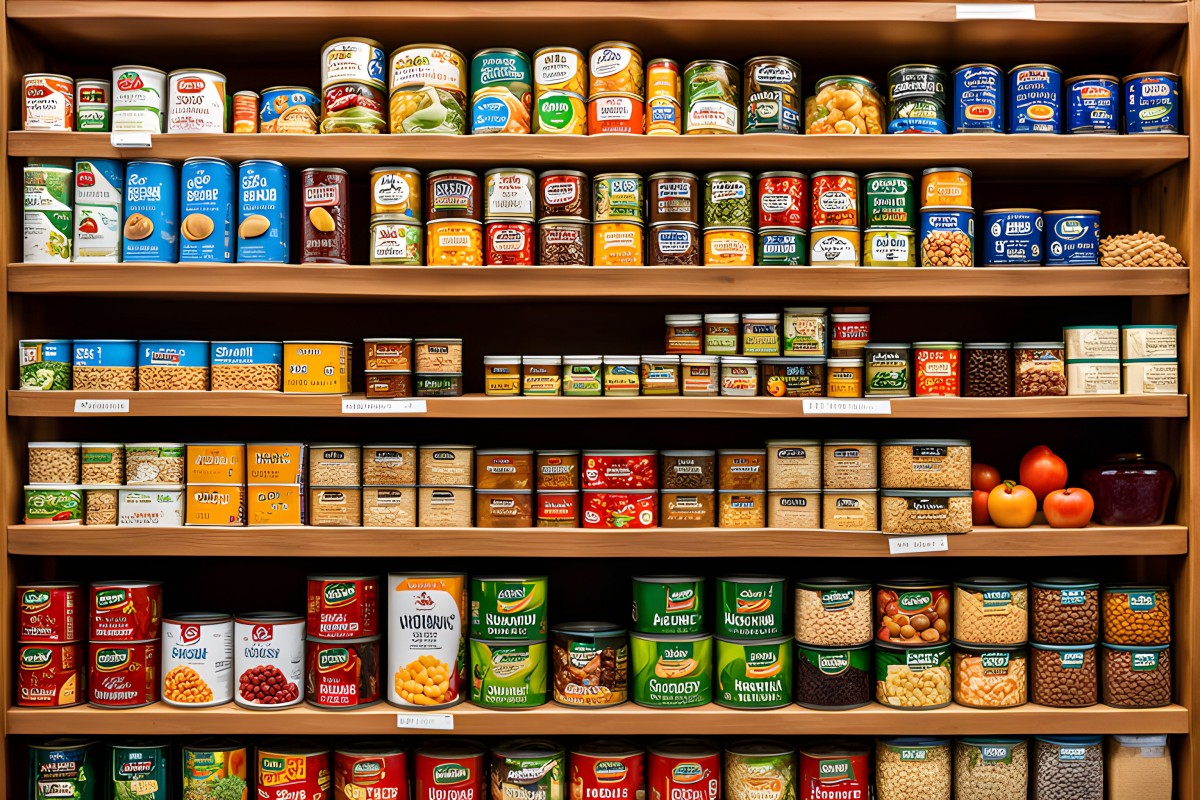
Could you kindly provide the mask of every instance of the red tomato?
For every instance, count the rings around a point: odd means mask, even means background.
[[[986,464],[978,463],[972,465],[972,489],[989,492],[1003,481],[997,469]]]
[[[973,491],[972,500],[972,525],[976,526],[991,525],[991,519],[988,508],[990,491],[977,489]]]
[[[1094,512],[1094,502],[1090,493],[1083,489],[1073,487],[1053,491],[1043,500],[1043,508],[1048,524],[1054,528],[1079,528],[1086,527]]]
[[[1021,484],[1031,489],[1039,502],[1053,491],[1064,488],[1067,482],[1068,470],[1065,461],[1053,453],[1048,446],[1040,445],[1028,451],[1021,460],[1019,474]]]
[[[988,501],[988,511],[996,526],[1007,528],[1023,528],[1031,525],[1037,510],[1037,500],[1032,490],[1012,481],[1007,481],[991,490]]]

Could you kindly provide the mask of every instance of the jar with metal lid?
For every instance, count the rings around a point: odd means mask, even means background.
[[[517,396],[521,394],[522,382],[521,356],[484,356],[485,384],[485,396]]]
[[[598,355],[575,355],[562,357],[562,387],[564,396],[601,396],[603,388],[602,379],[602,357]]]
[[[758,395],[759,375],[758,359],[752,357],[722,356],[720,360],[720,395],[727,396],[752,397]]]
[[[703,316],[698,314],[665,315],[666,331],[666,352],[670,354],[682,354],[697,355],[703,353]]]
[[[740,314],[707,314],[703,315],[704,331],[704,354],[719,356],[737,356],[739,349],[739,332]]]
[[[1010,366],[1011,346],[1007,343],[966,343],[963,347],[963,370],[962,397],[1006,397],[1012,395],[1012,370]]]
[[[558,356],[523,356],[522,361],[522,394],[526,396],[556,396],[562,394],[562,358]]]
[[[864,358],[864,397],[909,397],[911,390],[910,359],[911,346],[906,343],[869,343],[863,348]]]
[[[1019,397],[1026,396],[1065,396],[1067,392],[1067,383],[1065,365],[1065,343],[1060,342],[1018,342],[1013,345],[1014,367],[1014,394]]]
[[[720,357],[707,355],[682,355],[680,359],[680,372],[681,394],[685,396],[705,396],[714,397],[720,394]]]
[[[1039,736],[1034,738],[1032,800],[1105,800],[1104,771],[1103,736],[1056,736]]]
[[[778,356],[780,352],[780,315],[772,313],[750,313],[741,315],[742,331],[742,356]]]
[[[603,356],[603,388],[605,396],[638,396],[640,392],[640,356]]]
[[[827,362],[827,377],[826,396],[841,398],[863,398],[864,358],[830,358]]]
[[[680,394],[680,377],[679,373],[680,355],[642,355],[641,360],[641,390],[643,395],[653,396],[676,395]]]

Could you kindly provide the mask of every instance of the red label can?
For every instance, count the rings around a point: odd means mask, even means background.
[[[960,395],[960,359],[961,349],[959,343],[914,343],[913,347],[915,366],[914,396],[947,396],[956,397]]]
[[[305,698],[309,703],[322,708],[342,710],[370,705],[380,701],[379,666],[380,636],[358,639],[336,640],[321,640],[309,637],[306,644],[307,664],[305,684]]]
[[[658,487],[657,453],[653,451],[584,452],[582,473],[583,489],[654,489]]]
[[[534,226],[532,222],[503,220],[486,223],[485,242],[486,265],[491,266],[532,266],[534,262],[533,258],[534,244]]]
[[[539,177],[538,208],[538,219],[559,218],[591,219],[590,204],[591,194],[589,177],[583,172],[565,170],[542,172]]]
[[[580,513],[580,492],[572,490],[547,490],[537,492],[536,496],[537,514],[537,527],[579,527]]]
[[[257,795],[260,800],[326,800],[331,797],[330,791],[332,783],[330,752],[304,742],[275,746],[263,746],[258,748],[256,759]]]
[[[82,647],[81,643],[23,643],[18,645],[17,705],[24,707],[63,707],[81,704],[85,698],[85,684]]]
[[[779,171],[764,173],[758,176],[757,183],[759,203],[758,224],[760,228],[779,226],[807,229],[809,225],[809,215],[808,178],[800,172]]]
[[[647,771],[649,800],[719,800],[721,796],[720,765],[720,755],[717,749],[697,740],[677,739],[664,741],[648,748],[647,759]]]
[[[81,585],[68,583],[41,583],[18,585],[18,623],[17,638],[18,642],[75,642],[83,638],[82,612],[83,606]]]
[[[620,93],[608,93],[592,96],[588,103],[588,134],[645,134],[645,114],[644,99],[634,94]]]
[[[585,490],[583,495],[582,519],[584,528],[601,529],[630,529],[653,528],[658,526],[658,494],[656,490],[636,491]]]
[[[333,764],[334,800],[408,800],[406,751],[387,744],[367,742],[347,745],[335,751]]]
[[[91,642],[89,648],[90,677],[89,682],[91,705],[110,708],[124,708],[145,706],[158,700],[158,686],[157,673],[159,644],[158,640],[140,642]]]
[[[570,753],[570,774],[571,800],[638,800],[644,796],[644,752],[640,749],[619,742],[602,740],[579,747]]]
[[[829,171],[814,173],[811,178],[811,223],[813,227],[824,226],[858,226],[858,175],[850,172]]]
[[[350,262],[350,242],[348,212],[348,172],[339,168],[310,168],[302,171],[302,252],[301,263],[323,263],[346,264]]]
[[[417,749],[413,755],[414,793],[413,800],[485,800],[488,796],[485,792],[485,751],[470,741],[455,742],[440,742]]]
[[[829,797],[847,800],[869,800],[869,788],[868,755],[866,750],[834,743],[828,743],[802,749],[799,755],[800,782],[798,800],[824,800]]]
[[[316,575],[307,578],[307,635],[324,639],[347,639],[373,636],[379,633],[378,578],[370,576]]]
[[[427,177],[426,206],[426,221],[434,221],[444,219],[458,219],[481,220],[482,193],[480,178],[476,173],[464,170],[442,170],[429,173]]]
[[[162,602],[162,588],[160,582],[106,582],[91,584],[90,621],[89,641],[120,641],[129,642],[156,639],[160,637],[160,618]]]

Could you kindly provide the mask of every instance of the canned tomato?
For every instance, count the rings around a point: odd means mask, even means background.
[[[532,222],[520,220],[494,220],[487,223],[485,233],[485,263],[489,266],[532,266],[534,262],[533,254],[534,246],[534,226]]]
[[[799,64],[791,59],[781,56],[758,56],[747,61],[744,68],[744,86],[742,94],[745,102],[744,133],[768,132],[800,133],[800,84],[801,72]]]
[[[389,598],[388,701],[396,706],[421,708],[446,707],[462,701],[467,693],[467,673],[464,617],[467,609],[466,575],[453,573],[404,575],[392,573],[388,577]]]
[[[678,63],[670,59],[661,58],[650,61],[646,68],[647,84],[647,135],[679,135],[682,129],[680,69]]]
[[[658,498],[656,490],[622,490],[599,489],[583,491],[582,516],[582,527],[592,529],[636,529],[653,528],[658,526]]]
[[[37,583],[33,584],[19,584],[16,588],[18,599],[18,618],[17,641],[24,643],[55,643],[74,642],[83,638],[84,632],[83,621],[84,607],[81,585],[71,583]]]
[[[332,782],[330,752],[309,742],[300,741],[270,743],[259,746],[256,753],[256,780],[258,800],[328,800]]]
[[[779,227],[765,227],[760,229],[757,238],[757,246],[755,264],[766,266],[794,266],[806,264],[809,249],[807,232],[799,228]]]
[[[351,346],[349,342],[322,341],[286,341],[282,343],[283,355],[283,392],[288,393],[336,394],[348,394],[350,390]]]
[[[535,497],[537,527],[579,527],[580,521],[580,492],[573,490],[539,490]]]
[[[196,613],[179,615],[163,620],[162,683],[161,697],[168,705],[193,708],[221,705],[233,699],[233,617],[223,614]]]
[[[856,226],[822,226],[811,229],[809,263],[813,266],[858,266],[860,262],[860,232]]]
[[[590,95],[594,96],[605,93],[618,92],[628,93],[641,99],[645,97],[645,90],[642,53],[637,46],[625,41],[605,41],[592,47],[589,55]]]
[[[87,700],[83,644],[78,642],[32,643],[18,642],[17,647],[17,705],[23,707],[63,707],[77,705]]]
[[[704,631],[705,579],[692,576],[634,576],[633,581],[633,629],[638,632],[670,634],[681,633],[696,633]]]
[[[642,98],[626,93],[606,93],[592,96],[588,101],[587,132],[592,135],[605,134],[645,134],[645,106]]]
[[[350,260],[350,239],[348,225],[348,172],[339,168],[309,168],[301,172],[303,217],[301,263],[322,263],[347,264]]]
[[[307,578],[307,635],[326,639],[347,639],[373,636],[379,633],[378,578],[371,576],[347,575],[315,575]]]
[[[644,262],[644,237],[643,224],[636,222],[598,222],[593,225],[592,251],[596,266],[610,267],[619,266],[642,266]]]
[[[773,576],[730,576],[716,579],[716,621],[714,629],[716,636],[733,639],[768,639],[783,636],[784,626],[786,578]]]
[[[476,577],[471,579],[470,606],[470,626],[472,633],[485,640],[532,640],[545,635],[547,630],[547,614],[548,580],[545,576],[533,577]]]
[[[755,249],[755,237],[751,228],[715,227],[705,229],[703,233],[704,246],[703,263],[707,266],[750,266],[754,265]]]
[[[915,369],[914,394],[918,396],[950,396],[955,397],[960,395],[960,362],[961,344],[954,342],[914,342],[913,346]]]
[[[314,135],[318,133],[321,110],[321,100],[311,88],[302,86],[274,86],[263,90],[258,110],[259,133],[289,133]]]
[[[1167,72],[1144,72],[1123,77],[1125,134],[1180,133],[1179,113],[1179,75]]]
[[[700,740],[680,738],[660,741],[647,748],[647,782],[650,800],[719,800],[722,796],[720,750]]]
[[[804,174],[796,172],[778,171],[763,173],[757,176],[758,214],[758,228],[778,226],[807,229],[809,216],[808,178]]]
[[[855,173],[838,171],[825,171],[811,174],[811,202],[812,206],[811,223],[813,227],[838,226],[858,226],[859,179]]]
[[[457,740],[431,743],[416,749],[413,754],[413,777],[414,791],[413,800],[487,800],[490,796],[484,749],[471,740]]]
[[[426,220],[430,222],[446,219],[482,220],[482,195],[480,179],[476,173],[464,170],[437,170],[429,173],[427,177],[426,208]]]
[[[76,82],[75,97],[76,130],[83,132],[109,132],[111,127],[111,80],[82,79]]]
[[[654,489],[658,486],[657,463],[657,453],[653,451],[594,451],[584,453],[582,459],[582,477],[584,489]]]
[[[484,220],[503,219],[533,220],[536,206],[534,198],[536,181],[532,170],[503,168],[488,171],[485,176],[485,195]]]
[[[158,134],[163,132],[163,119],[167,101],[167,74],[160,70],[138,65],[121,65],[113,68],[112,75],[113,96],[112,119],[112,131],[117,132],[135,131]]]
[[[866,748],[843,742],[835,741],[810,745],[799,750],[799,789],[797,800],[819,800],[830,797],[846,798],[850,800],[866,800],[870,795],[871,780],[869,753]]]
[[[1041,211],[1036,209],[995,209],[982,212],[983,250],[981,257],[984,266],[1037,266],[1042,262],[1044,224]]]
[[[887,133],[920,133],[943,134],[948,132],[945,110],[946,96],[946,73],[939,67],[923,64],[912,64],[897,66],[888,73],[888,122]]]
[[[201,797],[215,793],[211,789],[216,786],[216,782],[228,778],[237,778],[245,783],[247,776],[247,748],[232,741],[213,738],[199,741],[182,747],[182,786],[185,797],[192,793],[198,793]],[[236,794],[231,800],[237,800]]]
[[[381,89],[385,88],[385,54],[382,43],[370,38],[360,37],[338,37],[325,43],[322,47],[321,86],[350,81],[370,84]]]
[[[469,110],[466,94],[469,84],[466,65],[463,55],[453,48],[439,44],[415,44],[398,48],[392,52],[389,59],[390,121],[392,133],[418,133],[465,134]],[[429,113],[431,94],[436,94],[436,105],[443,110],[439,113]]]
[[[22,129],[26,131],[70,131],[75,129],[75,90],[73,78],[65,75],[44,73],[30,73],[23,76],[23,87],[24,103],[22,107]]]
[[[990,64],[969,64],[958,67],[953,73],[953,110],[952,133],[986,132],[1004,133],[1005,120],[1003,110],[1004,92],[1003,75],[999,68]]]
[[[234,669],[238,682],[235,702],[243,707],[273,709],[297,705],[302,701],[301,688],[304,678],[304,618],[297,615],[273,612],[242,615],[235,618],[234,637]]]
[[[571,221],[551,219],[540,221],[538,227],[538,264],[545,266],[590,266],[591,236],[590,223],[582,221]]]
[[[341,710],[364,707],[380,702],[379,668],[381,637],[377,635],[352,639],[325,640],[310,636],[306,640],[305,701],[320,708]]]
[[[539,93],[534,102],[532,125],[534,134],[557,134],[584,135],[588,133],[588,110],[583,96],[575,93],[551,90]]]
[[[474,53],[471,64],[471,84],[473,91],[471,106],[471,134],[500,133],[529,133],[531,129],[532,73],[528,56],[521,51],[509,48],[489,48]]]
[[[282,163],[274,161],[252,160],[239,164],[239,201],[237,247],[237,262],[289,263],[289,181],[288,170]]]
[[[89,642],[89,701],[92,706],[115,708],[130,708],[148,705],[158,700],[158,685],[157,672],[159,655],[157,639],[138,642]]]
[[[970,208],[972,204],[972,186],[973,174],[970,170],[960,167],[938,167],[923,170],[921,186],[922,207],[937,206],[960,206]]]
[[[1064,83],[1067,100],[1067,115],[1064,127],[1066,133],[1087,133],[1118,134],[1120,110],[1120,84],[1116,76],[1100,75],[1086,75],[1072,78]]]
[[[1095,266],[1099,264],[1099,245],[1100,235],[1099,224],[1100,212],[1093,210],[1056,210],[1044,212],[1045,236],[1045,265],[1050,266]]]
[[[648,179],[648,205],[651,224],[671,222],[697,224],[699,220],[700,203],[698,195],[698,179],[694,174],[683,172],[661,172],[650,175]]]
[[[878,172],[862,176],[862,214],[866,227],[895,227],[916,228],[917,220],[914,210],[914,180],[912,175],[899,172]]]
[[[166,121],[166,133],[225,133],[227,118],[226,107],[227,97],[225,76],[218,72],[202,69],[183,69],[172,71],[168,76],[169,98]]]
[[[90,641],[141,641],[160,638],[160,617],[162,602],[162,584],[158,582],[99,582],[91,584],[91,623],[88,637]]]
[[[391,166],[372,168],[370,176],[371,215],[382,214],[398,215],[410,221],[421,222],[421,182],[420,173],[409,167]]]
[[[741,77],[737,67],[725,61],[709,59],[690,62],[684,69],[682,88],[683,131],[685,135],[708,134],[739,134],[739,116],[741,108]]]
[[[920,209],[921,223],[920,229],[921,245],[920,267],[974,267],[974,229],[973,208],[960,206],[928,206]]]
[[[559,46],[552,46],[537,50],[533,57],[533,78],[535,91],[539,96],[546,91],[556,90],[568,92],[578,95],[584,95],[588,92],[587,69],[587,60],[581,51],[574,48]]]
[[[912,228],[902,227],[873,227],[866,230],[863,235],[862,264],[869,267],[917,267],[917,250],[915,240],[915,233]]]
[[[333,770],[334,800],[408,800],[408,781],[406,753],[404,749],[384,742],[367,741],[349,743],[338,747],[333,754]]]
[[[766,709],[787,707],[793,700],[794,669],[792,664],[794,646],[791,634],[778,638],[761,641],[744,641],[716,637],[714,671],[715,678],[714,701],[717,705],[741,709]]]
[[[1007,112],[1007,133],[1041,133],[1058,134],[1061,129],[1061,71],[1056,67],[1046,64],[1026,64],[1012,68],[1008,73]]]
[[[571,800],[644,800],[644,750],[619,741],[603,739],[585,743],[574,748],[569,754],[570,782],[572,789]]]
[[[258,93],[250,90],[236,92],[232,100],[232,134],[253,134],[259,132],[259,108],[260,98]]]

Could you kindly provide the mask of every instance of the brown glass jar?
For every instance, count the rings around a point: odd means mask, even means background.
[[[1011,345],[1007,343],[965,343],[963,347],[962,362],[963,375],[962,397],[1006,397],[1012,395]]]

